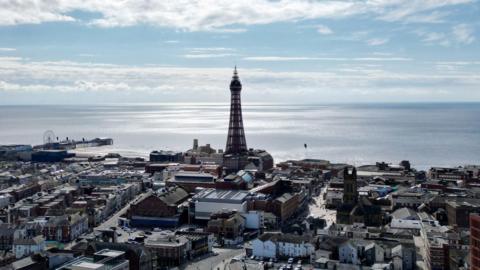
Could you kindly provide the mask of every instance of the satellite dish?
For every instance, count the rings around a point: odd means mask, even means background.
[[[55,137],[56,139],[54,132],[52,130],[48,130],[44,132],[43,136],[43,140],[44,144],[51,144],[55,142]]]

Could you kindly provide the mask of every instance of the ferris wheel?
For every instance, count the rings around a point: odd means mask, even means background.
[[[43,143],[46,145],[54,143],[56,141],[56,137],[53,131],[52,130],[48,130],[44,132],[43,137]]]

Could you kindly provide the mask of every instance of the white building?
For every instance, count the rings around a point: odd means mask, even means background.
[[[367,265],[380,264],[385,263],[385,249],[381,246],[372,241],[356,240],[348,240],[339,246],[339,262],[347,264],[359,265],[363,263]]]
[[[393,268],[393,270],[411,270],[415,269],[416,263],[416,251],[414,247],[408,248],[403,246],[399,244],[399,245],[396,246],[392,248],[391,253]]]
[[[237,190],[228,190],[208,189],[204,189],[195,195],[192,199],[195,203],[195,219],[202,219],[206,220],[210,219],[211,214],[223,210],[235,210],[241,214],[247,212],[247,202],[246,200],[249,193],[247,191]]]
[[[260,229],[264,227],[264,212],[260,211],[250,211],[247,213],[243,213],[242,215],[245,219],[245,228],[250,229],[256,229],[256,230]]]
[[[257,256],[255,257],[272,258],[276,258],[277,256],[277,247],[276,243],[271,240],[267,238],[267,239],[262,238],[263,235],[258,238],[254,240],[251,242],[252,246],[252,255]]]
[[[418,216],[417,212],[409,208],[401,208],[391,213],[392,220],[390,224],[391,229],[392,228],[413,229],[421,229],[421,222]]]
[[[14,199],[10,194],[3,194],[1,195],[0,196],[0,209],[2,209],[6,207],[15,200]]]
[[[315,253],[315,249],[314,245],[310,242],[310,238],[305,236],[300,236],[291,234],[273,233],[265,233],[253,241],[252,242],[252,255],[254,256],[268,258],[284,257],[305,258],[309,258]]]
[[[121,251],[105,249],[97,252],[91,257],[81,256],[74,259],[70,261],[58,268],[55,269],[59,270],[129,270],[129,261],[125,257],[125,252]]]
[[[440,226],[439,222],[432,216],[424,212],[417,213],[417,212],[409,208],[400,208],[391,214],[392,218],[390,225],[391,228],[414,229],[420,230],[422,228],[423,224],[427,224],[433,226]]]
[[[357,247],[353,245],[350,241],[348,241],[344,243],[339,247],[339,261],[342,263],[353,264],[357,265],[361,263],[358,257],[358,252]]]
[[[419,191],[418,190],[410,189],[411,190],[407,190],[397,191],[391,194],[389,194],[391,202],[392,208],[393,209],[397,209],[402,207],[406,207],[414,209],[416,209],[422,204],[425,202],[428,196],[427,194]]]
[[[45,239],[41,236],[37,236],[33,238],[23,239],[15,239],[13,245],[13,251],[17,259],[44,251],[46,246],[45,243]]]
[[[335,207],[343,202],[343,189],[335,188],[328,188],[325,194],[325,198],[326,206],[329,207]]]

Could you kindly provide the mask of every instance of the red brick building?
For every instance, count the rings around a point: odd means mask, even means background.
[[[279,218],[280,221],[285,221],[293,215],[300,205],[299,201],[299,197],[298,193],[285,193],[273,200],[267,198],[263,199],[261,198],[257,198],[248,201],[248,211],[259,211],[270,212]]]
[[[179,187],[173,187],[164,193],[159,195],[155,195],[153,194],[138,202],[131,205],[128,213],[128,217],[132,226],[139,227],[174,227],[178,225],[180,216],[178,206],[189,198],[189,194],[183,189]]]
[[[66,215],[54,217],[50,217],[50,218],[47,222],[43,228],[43,235],[47,241],[69,242],[72,241],[88,230],[88,217],[84,214],[74,214],[72,215]]]
[[[475,214],[471,214],[470,217],[470,269],[473,270],[480,270],[480,215]]]

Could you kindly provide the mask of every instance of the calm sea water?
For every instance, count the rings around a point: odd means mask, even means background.
[[[396,163],[406,158],[418,167],[480,164],[480,103],[452,104],[372,104],[310,105],[248,104],[243,106],[245,131],[248,146],[267,150],[272,153],[277,161],[289,159],[318,158],[359,165],[383,161]],[[115,146],[99,150],[108,152],[115,150],[125,154],[146,156],[152,149],[163,149],[183,151],[191,148],[192,140],[197,137],[201,144],[209,143],[217,149],[225,147],[229,108],[228,104],[157,104],[153,105],[33,106],[0,106],[0,144],[24,143],[41,144],[44,131],[53,130],[58,137],[76,138],[113,137]],[[306,150],[303,143],[308,145]]]

